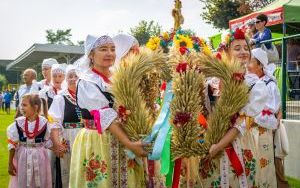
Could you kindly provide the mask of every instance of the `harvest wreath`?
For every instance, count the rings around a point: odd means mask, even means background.
[[[169,56],[163,53],[159,45],[155,48],[151,45],[151,50],[146,48],[142,48],[139,54],[130,55],[121,62],[119,67],[113,77],[112,92],[115,98],[116,107],[119,114],[119,119],[126,133],[131,140],[136,141],[141,139],[145,140],[152,134],[150,141],[154,141],[161,129],[157,129],[161,114],[166,113],[166,109],[170,111],[166,116],[167,120],[166,124],[170,123],[172,130],[168,131],[172,133],[171,150],[171,155],[173,160],[195,156],[203,158],[207,155],[211,145],[218,142],[225,134],[232,124],[231,122],[242,107],[247,103],[248,97],[248,88],[243,82],[243,69],[239,64],[223,61],[212,56],[205,45],[194,50],[195,42],[200,42],[193,37],[189,35],[180,29],[173,37],[173,45],[169,52]],[[222,92],[212,112],[206,117],[204,117],[204,112],[205,95],[204,91],[205,79],[209,77],[215,77],[219,78],[222,84]],[[156,99],[160,94],[159,87],[162,80],[166,81],[172,88],[167,88],[166,95],[172,95],[169,99],[164,101],[160,111],[154,107]],[[167,143],[168,138],[158,140],[161,150]],[[159,158],[152,158],[156,160],[160,158],[162,154],[159,152]],[[166,132],[168,128],[163,131],[166,138]],[[153,136],[153,129],[157,130]],[[164,104],[170,102],[169,106]]]

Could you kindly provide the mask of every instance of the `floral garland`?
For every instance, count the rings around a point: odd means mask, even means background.
[[[155,36],[150,38],[146,45],[149,49],[154,50],[159,49],[157,48],[162,48],[164,52],[168,53],[170,49],[174,46],[178,49],[179,49],[181,54],[183,55],[186,53],[193,51],[199,52],[203,52],[207,54],[211,54],[210,48],[209,47],[205,40],[194,35],[189,31],[180,29],[175,32],[174,31],[168,32],[164,32],[159,36]]]
[[[230,43],[235,39],[245,39],[245,35],[243,31],[241,29],[237,28],[235,31],[231,30],[230,30],[222,35],[222,39],[220,40],[222,40],[218,48],[218,51],[221,52],[225,49],[229,48]]]

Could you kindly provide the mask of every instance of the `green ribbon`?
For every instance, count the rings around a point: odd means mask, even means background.
[[[166,175],[166,186],[172,186],[172,179],[173,175],[174,163],[171,159],[171,142],[172,128],[171,126],[167,135],[165,143],[163,149],[160,164],[161,162],[161,168],[160,173],[164,175]]]

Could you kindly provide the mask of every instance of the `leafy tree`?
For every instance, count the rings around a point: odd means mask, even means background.
[[[70,38],[72,36],[71,31],[71,29],[69,29],[63,30],[59,29],[55,31],[51,30],[53,29],[48,29],[47,31],[46,29],[47,36],[46,34],[47,41],[51,44],[61,44],[70,45],[74,45]]]
[[[240,17],[262,8],[274,1],[275,0],[200,0],[204,5],[203,9],[204,11],[201,15],[206,22],[213,25],[215,28],[222,29],[227,29],[229,25],[229,21],[236,18]]]
[[[275,1],[276,0],[252,0],[249,4],[251,8],[251,9],[255,11],[260,9]]]
[[[132,28],[130,28],[130,34],[136,38],[139,42],[141,46],[142,45],[146,44],[150,37],[158,35],[161,33],[161,26],[156,23],[155,24],[153,20],[149,22],[143,20],[141,21],[140,21],[138,25]]]
[[[3,89],[3,85],[4,87],[7,83],[7,80],[5,76],[1,74],[0,75],[0,91],[2,87]]]

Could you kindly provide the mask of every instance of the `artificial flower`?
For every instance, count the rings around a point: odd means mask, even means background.
[[[158,37],[154,37],[150,38],[146,45],[146,47],[147,47],[152,50],[154,51],[155,50],[159,47],[160,43],[160,38]]]
[[[185,72],[186,72],[188,66],[187,62],[180,62],[177,66],[176,68],[176,72],[180,73]]]
[[[193,43],[192,39],[188,36],[184,35],[178,35],[174,37],[174,43],[176,47],[177,48],[179,49],[181,47],[185,47],[190,49],[193,48]]]
[[[191,117],[191,113],[187,112],[177,112],[173,121],[174,125],[181,126],[185,124],[190,121]]]

